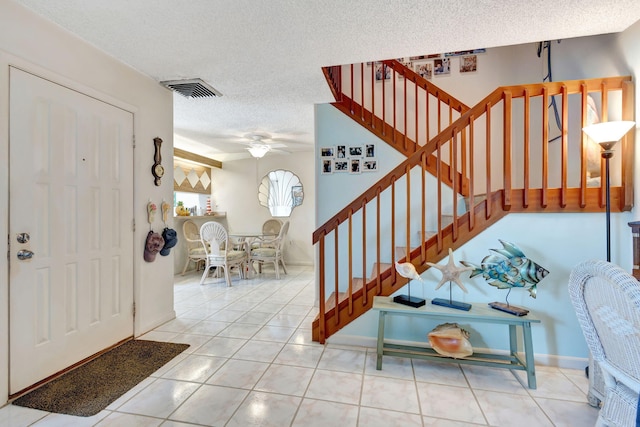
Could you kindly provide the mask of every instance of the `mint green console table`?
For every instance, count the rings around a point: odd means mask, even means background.
[[[534,359],[531,330],[531,323],[540,323],[540,320],[536,318],[530,313],[525,316],[516,316],[490,308],[486,303],[472,303],[472,308],[468,311],[459,310],[431,304],[428,299],[425,306],[415,308],[396,303],[389,297],[375,296],[372,309],[379,311],[379,319],[377,345],[377,370],[382,370],[382,355],[389,355],[439,361],[446,361],[463,364],[471,364],[503,368],[514,370],[523,370],[527,372],[528,385],[530,389],[536,389],[536,383]],[[387,316],[416,316],[451,323],[479,322],[508,325],[510,355],[474,352],[471,356],[460,359],[456,359],[441,355],[435,352],[432,348],[385,343],[384,339],[385,329],[385,320]],[[517,326],[522,328],[523,347],[525,356],[524,361],[518,354],[518,342],[516,330]]]

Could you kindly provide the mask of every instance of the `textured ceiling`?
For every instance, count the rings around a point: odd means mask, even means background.
[[[175,146],[221,160],[233,158],[229,153],[247,154],[243,145],[230,143],[254,132],[266,133],[277,140],[296,142],[288,145],[287,151],[312,149],[314,137],[313,104],[331,102],[332,98],[321,70],[323,66],[441,52],[493,47],[622,31],[640,19],[640,0],[539,0],[535,2],[511,0],[139,0],[11,0],[28,7],[107,53],[159,81],[199,77],[222,93],[222,98],[190,99],[174,94]]]

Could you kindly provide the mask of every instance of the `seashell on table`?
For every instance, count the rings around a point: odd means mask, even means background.
[[[463,329],[456,323],[445,323],[437,326],[428,334],[428,341],[432,348],[439,354],[454,358],[463,358],[473,354],[473,349],[469,341],[469,332]]]

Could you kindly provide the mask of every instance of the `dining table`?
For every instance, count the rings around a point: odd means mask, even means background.
[[[258,231],[230,231],[228,235],[234,248],[242,251],[241,246],[246,251],[250,259],[252,244],[259,241],[272,239],[278,236],[277,234],[271,233],[265,233],[260,230]],[[255,275],[255,270],[252,268],[246,271],[250,276],[252,271]]]

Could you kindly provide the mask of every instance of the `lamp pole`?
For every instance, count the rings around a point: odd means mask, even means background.
[[[607,255],[607,262],[611,262],[611,238],[610,215],[610,177],[609,162],[611,157],[613,157],[613,146],[620,140],[635,126],[635,122],[631,121],[612,121],[608,122],[596,123],[582,128],[583,132],[593,141],[599,144],[602,150],[601,157],[605,159],[606,199],[606,233]]]
[[[613,149],[605,149],[601,154],[605,161],[605,180],[606,189],[605,187],[606,195],[606,250],[607,262],[611,262],[611,237],[610,214],[610,176],[609,165],[610,159],[613,155]]]

